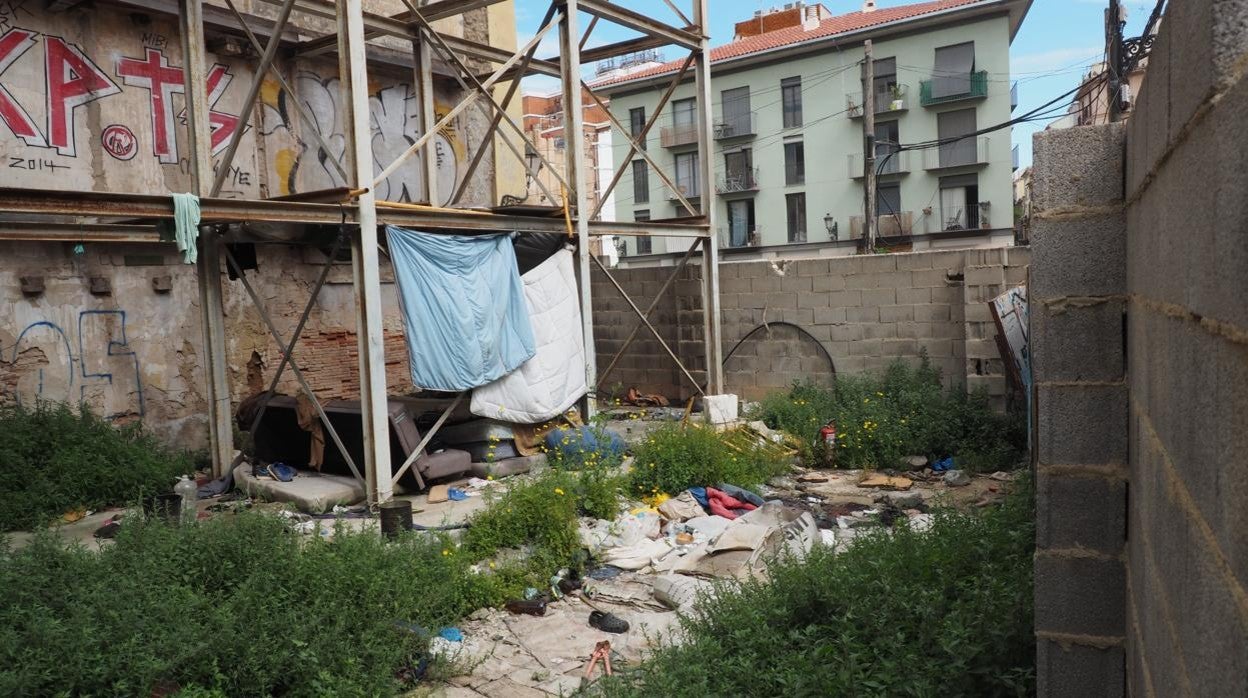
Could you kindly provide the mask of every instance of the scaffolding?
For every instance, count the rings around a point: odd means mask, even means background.
[[[203,0],[176,0],[183,64],[192,193],[200,197],[201,217],[197,270],[213,469],[218,476],[237,463],[234,452],[221,276],[223,260],[238,275],[283,357],[266,393],[271,396],[287,366],[313,403],[329,435],[375,505],[392,497],[395,485],[464,396],[457,396],[397,471],[391,462],[382,322],[379,225],[391,225],[454,234],[507,231],[572,234],[577,244],[577,269],[589,395],[583,408],[592,415],[594,393],[644,327],[651,333],[700,394],[718,394],[723,388],[714,197],[703,197],[701,208],[676,195],[688,215],[666,221],[614,222],[597,220],[599,210],[589,211],[583,120],[584,94],[605,107],[582,78],[582,65],[669,46],[689,53],[651,118],[637,134],[610,117],[631,146],[625,164],[638,152],[670,187],[672,179],[640,146],[676,87],[691,75],[697,87],[700,182],[712,182],[712,125],[707,0],[688,0],[688,12],[672,0],[663,0],[683,26],[662,22],[606,0],[554,0],[534,37],[514,53],[437,31],[433,23],[506,0],[402,0],[407,10],[392,17],[365,12],[361,0],[261,0],[278,8],[274,21],[244,16],[230,0],[225,0],[236,29],[243,33],[259,58],[239,120],[246,123],[260,95],[261,82],[271,73],[292,97],[291,87],[272,65],[291,17],[297,13],[336,21],[336,32],[294,43],[295,56],[336,53],[343,98],[346,147],[341,162],[333,157],[318,132],[311,132],[347,186],[271,199],[220,198],[221,187],[245,129],[237,129],[215,166],[211,150]],[[350,245],[356,315],[364,447],[363,470],[353,461],[299,368],[294,349],[336,255],[330,254],[291,338],[283,338],[225,242],[323,245],[309,230],[336,225],[341,232],[334,246]],[[507,112],[521,79],[533,74],[557,77],[562,81],[567,160],[558,179],[566,196],[545,192],[551,201],[564,200],[566,215],[552,216],[549,211],[498,207],[485,211],[455,208],[490,144],[501,140],[533,176],[536,165],[526,162],[523,130]],[[155,242],[154,222],[175,215],[171,196],[87,191],[53,191],[0,187],[0,240],[100,242]],[[409,42],[419,101],[420,136],[392,163],[375,163],[369,146],[369,42],[396,38]],[[695,240],[644,312],[590,249],[589,239],[599,236],[676,236]],[[697,381],[646,318],[698,250],[701,254],[706,384]],[[438,193],[432,136],[463,111],[476,107],[490,116],[490,126],[447,207],[432,205],[448,199]],[[600,377],[597,370],[592,318],[591,265],[596,265],[637,314],[639,322]],[[419,154],[423,161],[424,205],[378,201],[373,190],[405,161]],[[464,98],[439,119],[435,117],[432,93],[434,57],[450,67]],[[585,47],[598,22],[613,23],[638,33],[636,38],[593,48]],[[540,41],[557,30],[561,55],[546,60],[535,57]],[[493,65],[490,74],[476,75],[464,61],[465,57]],[[621,166],[600,199],[604,201],[624,173]],[[252,27],[262,22],[269,41],[262,44]],[[501,83],[511,83],[500,101],[490,89]]]

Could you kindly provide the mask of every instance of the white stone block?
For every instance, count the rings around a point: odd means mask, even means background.
[[[703,398],[703,417],[708,424],[717,425],[735,422],[738,418],[739,410],[739,399],[737,395],[731,394],[723,395],[708,395]]]

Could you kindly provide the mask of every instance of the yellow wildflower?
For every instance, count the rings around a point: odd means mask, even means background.
[[[562,496],[565,494],[563,490],[561,488],[555,487],[554,492],[558,495]]]
[[[450,551],[447,549],[443,549],[442,551],[442,555],[444,556],[448,556],[450,555]]]

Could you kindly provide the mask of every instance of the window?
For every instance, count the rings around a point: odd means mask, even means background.
[[[752,151],[748,149],[724,153],[725,168],[724,193],[748,191],[756,187],[754,180],[752,164]]]
[[[942,142],[939,148],[939,163],[942,167],[977,164],[977,138],[968,135],[976,132],[976,112],[974,108],[941,113],[937,115],[938,137]]]
[[[755,214],[754,201],[748,198],[729,201],[727,205],[728,215],[728,247],[734,247],[748,246],[755,231]]]
[[[786,194],[786,210],[788,241],[793,243],[806,241],[806,202],[804,193]]]
[[[698,155],[696,151],[689,153],[679,153],[675,155],[675,183],[683,196],[689,198],[699,196],[698,167]]]
[[[630,135],[636,140],[642,149],[646,149],[646,140],[642,134],[646,121],[646,112],[645,107],[631,108],[629,112],[630,128]]]
[[[969,174],[941,178],[939,182],[940,196],[941,231],[975,229],[980,227],[977,175]]]
[[[900,158],[897,154],[900,149],[900,140],[898,122],[893,120],[886,122],[877,122],[875,129],[875,149],[877,173],[882,174],[895,174],[901,171],[900,164]]]
[[[789,128],[802,126],[802,93],[800,76],[782,79],[781,83],[783,118],[783,128]]]
[[[637,254],[650,254],[652,251],[652,238],[645,236],[636,236],[636,246]],[[634,220],[638,222],[649,221],[651,218],[649,210],[637,210],[634,214]]]
[[[694,127],[696,124],[696,101],[692,98],[687,99],[672,101],[673,126],[680,130],[683,127]]]
[[[971,75],[975,69],[974,42],[969,42],[935,49],[935,63],[931,91],[932,98],[941,98],[967,94],[971,92]]]
[[[785,185],[796,185],[803,184],[805,175],[804,158],[804,143],[800,141],[784,143],[785,170]]]
[[[647,203],[649,199],[648,167],[644,160],[637,160],[632,162],[633,194],[634,203]]]
[[[900,183],[892,183],[890,184],[877,184],[876,201],[876,216],[890,216],[899,215],[902,211],[901,206]]]
[[[876,111],[881,111],[887,109],[887,105],[893,98],[892,90],[897,85],[896,62],[895,58],[875,59],[872,66],[873,74],[873,91],[876,103]]]
[[[729,137],[753,133],[750,104],[750,88],[749,86],[722,91],[722,105],[723,121],[719,128],[720,137]]]

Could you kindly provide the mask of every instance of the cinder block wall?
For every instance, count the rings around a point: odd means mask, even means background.
[[[1188,0],[1170,3],[1127,134],[1127,281],[1130,320],[1128,338],[1130,397],[1131,506],[1129,518],[1127,636],[1129,693],[1136,695],[1248,696],[1248,233],[1248,0]]]
[[[836,373],[849,374],[881,370],[898,358],[916,363],[924,350],[950,385],[986,388],[1003,407],[1007,383],[994,338],[996,330],[986,301],[1025,281],[1030,252],[1025,248],[942,251],[780,262],[727,263],[720,266],[723,349],[726,357],[725,378],[728,390],[752,401],[800,380],[824,381]],[[692,264],[680,272],[650,320],[699,382],[704,381],[705,357],[700,267]],[[647,329],[642,331],[604,383],[604,389],[631,387],[680,399],[693,395],[690,384]],[[603,372],[638,319],[603,274],[595,272],[593,288],[599,371]],[[672,272],[671,267],[618,269],[611,272],[643,311]]]
[[[1126,125],[1045,132],[1036,137],[1032,285],[1032,332],[1038,400],[1038,519],[1036,569],[1036,618],[1040,696],[1248,696],[1248,449],[1248,184],[1248,0],[1187,0],[1170,4],[1134,111]]]

